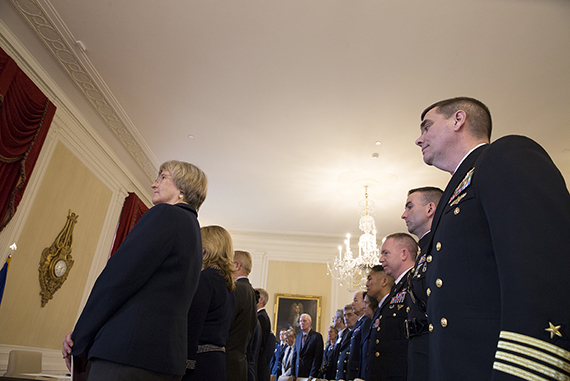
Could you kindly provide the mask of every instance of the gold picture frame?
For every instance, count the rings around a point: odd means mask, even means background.
[[[273,327],[276,337],[282,328],[287,328],[292,327],[297,334],[301,332],[298,323],[298,316],[303,313],[309,314],[312,319],[312,329],[320,332],[321,324],[321,308],[322,296],[317,296],[290,294],[284,294],[276,293],[275,296]]]

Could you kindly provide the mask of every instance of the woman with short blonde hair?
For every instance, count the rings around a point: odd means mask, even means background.
[[[186,348],[187,314],[197,287],[202,263],[202,250],[200,228],[197,218],[197,211],[206,197],[207,187],[206,175],[197,167],[189,163],[170,161],[161,165],[157,178],[151,186],[153,190],[152,202],[154,206],[145,213],[127,236],[97,279],[81,315],[72,333],[67,335],[62,350],[67,366],[71,368],[71,355],[74,355],[74,372],[87,371],[86,363],[90,361],[88,381],[109,381],[129,379],[172,381],[180,380],[185,372]]]

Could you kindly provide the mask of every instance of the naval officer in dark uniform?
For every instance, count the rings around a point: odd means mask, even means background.
[[[362,291],[357,291],[354,295],[352,305],[353,313],[359,317],[352,331],[349,350],[348,363],[348,367],[345,380],[353,380],[360,377],[362,364],[362,347],[364,340],[370,329],[371,319],[364,315],[366,307],[366,303],[364,299],[366,292]]]
[[[432,258],[425,255],[426,247],[431,237],[430,230],[434,214],[443,192],[442,190],[436,187],[423,187],[410,190],[405,205],[405,210],[401,217],[405,222],[409,232],[419,238],[420,254],[417,258],[414,267],[408,274],[408,283],[409,291],[405,296],[406,311],[408,316],[404,326],[406,336],[409,338],[408,351],[408,381],[428,381],[428,353],[429,349],[428,334],[428,324],[426,304],[427,303],[426,284],[425,280],[427,268]]]
[[[380,260],[385,272],[396,279],[388,297],[384,300],[372,319],[368,343],[366,367],[366,381],[407,381],[407,350],[408,342],[404,333],[404,322],[407,316],[404,306],[404,301],[408,286],[407,274],[414,265],[418,249],[417,244],[413,237],[406,233],[396,233],[387,236],[382,246]],[[375,267],[370,271],[375,273]]]
[[[570,260],[570,197],[564,179],[544,149],[532,140],[522,136],[506,136],[490,144],[491,118],[488,107],[473,98],[454,98],[434,103],[421,114],[421,134],[416,143],[422,150],[424,162],[452,174],[436,211],[431,227],[432,237],[426,254],[433,256],[427,274],[427,282],[430,352],[430,379],[439,381],[472,380],[562,380],[570,378],[570,301],[568,297]]]
[[[343,337],[339,345],[337,345],[338,356],[337,360],[335,380],[345,380],[346,378],[348,367],[348,360],[350,352],[350,345],[352,337],[353,330],[356,323],[359,317],[354,313],[353,309],[352,304],[347,304],[343,309],[343,315],[345,324],[347,328],[347,331]]]

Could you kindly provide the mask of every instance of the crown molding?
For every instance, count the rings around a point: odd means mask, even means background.
[[[110,128],[148,177],[149,180],[154,180],[158,166],[158,161],[127,115],[111,92],[86,55],[79,48],[72,48],[75,43],[75,39],[72,35],[48,0],[11,0],[12,4],[32,29],[48,48],[52,55],[61,65],[72,80],[78,87],[109,128]]]

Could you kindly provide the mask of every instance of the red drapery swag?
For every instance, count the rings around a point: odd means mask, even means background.
[[[135,193],[128,192],[129,194],[126,198],[123,206],[119,222],[115,236],[112,249],[109,258],[115,253],[127,235],[132,229],[148,208]]]
[[[12,218],[21,200],[54,116],[56,107],[26,75],[8,55],[0,47],[0,231],[2,231]]]

